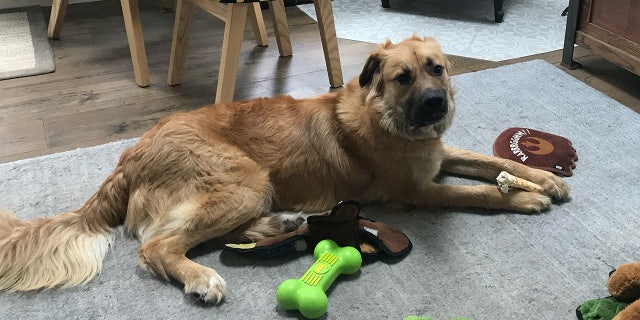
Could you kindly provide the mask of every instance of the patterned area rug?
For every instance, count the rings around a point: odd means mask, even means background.
[[[504,22],[494,23],[493,1],[489,0],[478,1],[458,0],[394,0],[390,1],[391,8],[382,8],[380,0],[332,0],[338,37],[374,43],[379,43],[388,38],[395,42],[399,41],[414,33],[422,36],[427,35],[436,38],[447,53],[462,56],[495,61],[499,61],[561,49],[563,44],[566,18],[560,14],[568,5],[568,0],[504,0]],[[307,4],[297,6],[311,17],[316,19],[313,4]]]
[[[37,6],[31,7],[0,10],[0,80],[28,76],[52,72],[56,69],[53,57],[53,52],[46,34],[47,28],[41,8]]]

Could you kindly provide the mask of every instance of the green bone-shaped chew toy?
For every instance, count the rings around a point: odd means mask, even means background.
[[[300,279],[289,279],[280,284],[276,293],[277,302],[280,307],[286,310],[293,310],[298,309],[305,318],[315,319],[321,317],[326,311],[328,303],[327,297],[325,293],[327,289],[340,274],[352,274],[358,271],[362,263],[362,259],[358,250],[351,246],[339,247],[333,240],[322,240],[315,246],[314,253],[315,263],[308,269]]]

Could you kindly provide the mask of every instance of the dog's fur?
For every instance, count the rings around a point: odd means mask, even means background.
[[[222,238],[232,241],[253,241],[283,232],[283,220],[270,213],[280,210],[319,212],[328,209],[342,199],[356,199],[365,204],[397,204],[423,209],[454,207],[477,207],[526,212],[539,212],[548,208],[554,199],[567,200],[568,189],[565,183],[551,173],[527,167],[517,163],[442,145],[440,137],[450,124],[454,113],[454,97],[450,82],[451,66],[435,40],[415,36],[396,44],[387,41],[376,48],[368,58],[361,75],[336,92],[299,100],[286,96],[207,106],[193,112],[176,114],[162,120],[122,155],[116,168],[93,196],[79,210],[25,223],[8,213],[0,214],[0,290],[29,290],[76,285],[86,282],[98,273],[115,227],[122,224],[127,232],[142,240],[138,253],[140,265],[165,278],[173,278],[183,283],[185,292],[198,295],[205,301],[219,302],[225,294],[225,282],[214,270],[195,263],[184,255],[192,247],[209,239]],[[434,183],[434,178],[441,171],[492,180],[503,170],[542,185],[545,193],[513,191],[503,195],[495,185],[453,186]]]

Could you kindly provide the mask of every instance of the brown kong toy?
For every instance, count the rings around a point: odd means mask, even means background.
[[[640,262],[634,262],[620,265],[611,275],[607,285],[609,293],[615,298],[621,301],[629,303],[629,305],[615,316],[612,320],[636,320],[640,319]]]

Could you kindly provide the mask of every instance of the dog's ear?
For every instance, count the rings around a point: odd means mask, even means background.
[[[360,87],[364,87],[370,84],[372,80],[375,73],[380,71],[379,70],[381,62],[380,56],[377,54],[371,54],[365,64],[363,69],[359,77],[359,81]]]

